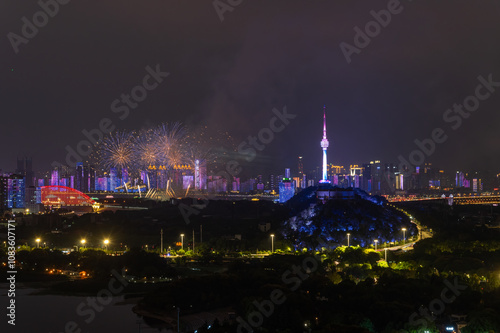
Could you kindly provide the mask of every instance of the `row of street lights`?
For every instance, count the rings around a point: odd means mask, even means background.
[[[106,250],[108,250],[108,246],[110,242],[109,239],[104,239],[103,241],[104,247],[105,245]],[[81,239],[80,241],[82,249],[83,248],[85,248],[86,240],[87,239]]]
[[[270,235],[271,239],[271,252],[274,253],[274,239],[275,235],[273,234]],[[180,234],[181,240],[181,244],[182,250],[184,247],[184,234]],[[401,230],[403,231],[403,244],[405,244],[405,240],[406,238],[405,236],[406,228],[402,228]],[[347,233],[347,246],[350,247],[350,233]],[[375,246],[375,250],[377,250],[377,246],[378,240],[374,240]]]
[[[407,229],[406,228],[402,228],[401,231],[403,231],[403,244],[405,244],[406,238],[405,233]],[[350,233],[347,233],[347,247],[350,247]],[[374,241],[375,250],[377,249],[377,245],[378,241],[376,238]]]
[[[271,251],[273,254],[274,252],[274,240],[275,234],[270,234],[272,246]],[[110,242],[109,239],[104,239],[103,241],[104,247],[105,245],[106,250],[108,250],[108,246]],[[180,234],[181,240],[181,248],[184,249],[184,234]],[[403,234],[403,244],[405,244],[406,236],[405,237],[406,228],[402,228]],[[350,233],[347,233],[347,247],[350,247]],[[86,241],[87,240],[82,238],[80,242],[82,247],[85,247]],[[41,240],[40,238],[36,238],[37,248],[39,248],[39,244]],[[377,246],[378,240],[374,240],[375,251],[376,249],[377,251]]]
[[[272,243],[272,247],[271,252],[274,253],[274,239],[275,235],[273,234],[270,235]],[[184,234],[180,234],[181,240],[181,247],[183,251],[184,248],[184,236],[185,236]]]
[[[109,243],[110,243],[109,239],[104,239],[103,242],[104,246],[105,245],[107,251],[108,247]],[[81,239],[80,242],[82,247],[85,247],[86,241],[86,239]],[[35,241],[37,244],[37,248],[39,248],[39,245],[41,241],[41,238],[36,238]]]

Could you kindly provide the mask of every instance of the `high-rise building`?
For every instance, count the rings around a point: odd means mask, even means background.
[[[303,174],[304,173],[303,170],[303,158],[304,157],[300,156],[298,158],[298,174],[301,179]]]
[[[456,176],[455,182],[455,186],[461,188],[459,187],[463,187],[467,188],[470,187],[470,181],[468,181],[466,177],[468,176],[467,173],[462,173],[464,172],[457,171]]]
[[[371,190],[370,192],[374,194],[381,194],[384,169],[383,171],[382,166],[380,160],[376,160],[374,161],[370,161],[371,169]]]
[[[0,210],[3,210],[7,208],[7,177],[6,177],[1,174],[0,175]]]
[[[130,178],[129,180],[129,175],[128,168],[124,167],[126,168],[122,168],[122,172],[121,185],[123,185],[129,182]]]
[[[195,160],[195,176],[194,174],[195,180],[195,189],[200,190],[206,190],[207,188],[206,182],[207,180],[207,169],[206,160],[197,160],[199,159]]]
[[[76,164],[75,179],[75,189],[82,192],[83,186],[83,178],[84,176],[83,163],[79,162]]]
[[[295,188],[294,190],[293,182],[284,180],[279,184],[279,203],[283,203],[287,201],[293,197],[295,193]]]
[[[359,175],[361,176],[363,173],[363,168],[358,166],[359,165],[350,165],[350,176]]]
[[[92,166],[86,165],[82,163],[77,163],[76,166],[74,185],[77,190],[85,193],[92,192],[96,191],[96,172]]]
[[[194,176],[190,175],[183,175],[183,185],[182,189],[185,190],[187,190],[194,187]]]
[[[32,158],[28,157],[19,158],[18,156],[17,161],[17,165],[16,174],[21,175],[25,178],[25,182],[27,188],[28,187],[34,186],[34,175],[32,167]]]
[[[51,174],[50,185],[51,186],[58,186],[59,184],[59,171],[56,167],[52,172]]]
[[[111,191],[115,191],[115,190],[119,185],[119,180],[117,174],[117,169],[115,168],[111,168],[110,171],[110,189]]]
[[[23,175],[17,175],[13,174],[15,175],[0,176],[0,208],[4,209],[9,208],[9,209],[16,208],[25,208],[25,179]]]
[[[275,179],[276,189],[279,190],[279,184],[282,180],[284,177],[284,175],[282,174],[278,175],[277,175]]]
[[[208,192],[215,193],[227,192],[227,182],[226,178],[219,176],[210,176],[208,177],[207,186]],[[242,186],[243,188],[243,183]]]
[[[383,169],[382,175],[381,192],[383,194],[393,194],[396,189],[398,189],[396,185],[396,175],[400,173],[399,172],[398,166],[392,163],[385,163]]]
[[[285,176],[279,184],[279,203],[283,203],[287,201],[295,195],[295,190],[294,183],[290,177],[286,177],[286,175],[290,175],[289,169],[285,169]]]
[[[275,175],[272,174],[270,175],[269,176],[267,189],[271,191],[276,191],[279,189],[276,186]]]
[[[336,174],[344,174],[346,171],[347,170],[343,167],[345,166],[339,166],[331,164],[330,164],[326,167],[328,167],[328,172],[330,176],[332,176]]]
[[[404,190],[404,175],[401,173],[397,172],[395,175],[395,184],[396,190]]]
[[[244,193],[248,193],[252,192],[256,190],[257,181],[255,178],[251,178],[241,183],[240,186],[240,191]]]
[[[236,177],[233,178],[232,187],[232,191],[239,192],[240,190],[240,178]]]
[[[28,208],[33,207],[37,202],[37,191],[36,187],[32,186],[28,187],[25,187],[25,207]]]
[[[371,184],[372,182],[371,178],[372,172],[372,164],[364,164],[363,167],[363,175],[362,184],[361,188],[365,191],[369,193],[371,192],[372,188]]]

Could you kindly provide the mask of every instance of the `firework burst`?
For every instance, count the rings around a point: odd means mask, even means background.
[[[122,131],[105,137],[99,146],[99,152],[100,164],[105,168],[116,168],[123,169],[131,167],[133,161],[132,138],[132,134],[128,132]]]
[[[190,165],[193,169],[197,160],[204,161],[216,170],[224,165],[224,161],[233,155],[235,148],[231,136],[226,132],[211,132],[205,127],[189,130],[177,122],[172,124],[163,124],[153,129],[145,129],[138,132],[130,132],[122,131],[106,136],[97,146],[95,160],[104,169],[116,168],[122,170],[127,168],[129,172],[137,175],[137,172],[147,170],[152,167],[157,170],[161,169],[168,170],[180,165]]]
[[[158,164],[158,156],[157,145],[155,141],[154,130],[142,130],[138,135],[134,136],[133,141],[133,146],[134,160],[135,164],[138,169],[144,169]]]
[[[177,122],[171,125],[165,124],[160,125],[154,132],[158,161],[164,166],[169,167],[183,163],[185,159],[183,142],[186,135],[186,129],[179,123]]]

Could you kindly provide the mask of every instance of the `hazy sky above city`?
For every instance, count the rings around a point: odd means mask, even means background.
[[[500,82],[500,2],[491,0],[403,1],[397,8],[392,1],[344,1],[246,0],[223,14],[222,22],[211,0],[107,1],[70,1],[38,28],[38,33],[13,47],[11,32],[23,38],[23,16],[31,23],[42,7],[35,1],[0,1],[0,57],[2,72],[0,79],[0,170],[14,172],[16,156],[33,156],[35,170],[48,170],[52,161],[65,161],[66,145],[75,148],[85,137],[81,131],[98,128],[102,118],[108,118],[117,129],[138,129],[160,123],[180,121],[194,129],[207,125],[212,130],[227,130],[235,139],[236,145],[270,125],[274,108],[296,115],[284,129],[278,133],[246,168],[277,172],[286,167],[296,168],[297,156],[303,155],[306,171],[321,163],[322,106],[326,103],[328,115],[329,162],[345,165],[379,159],[385,162],[397,161],[399,154],[408,157],[417,147],[413,141],[429,138],[436,127],[449,137],[425,160],[448,169],[500,169],[500,88],[481,101],[478,109],[460,123],[443,120],[447,109],[476,93],[480,75]],[[125,117],[111,108],[112,103],[143,83],[148,67],[170,73]],[[371,11],[387,10],[389,5],[394,12],[381,29],[371,33],[370,41],[352,53],[349,64],[340,46],[343,42],[355,47],[355,26],[365,31],[365,25],[375,19]],[[482,87],[482,97],[489,89]]]

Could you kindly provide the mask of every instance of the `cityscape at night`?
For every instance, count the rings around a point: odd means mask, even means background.
[[[95,333],[107,332],[212,333],[500,333],[500,136],[494,124],[500,122],[500,44],[494,42],[500,31],[500,2],[383,0],[352,2],[277,0],[272,2],[236,0],[78,3],[65,0],[1,3],[2,52],[0,158],[0,306],[3,310],[0,332]]]

